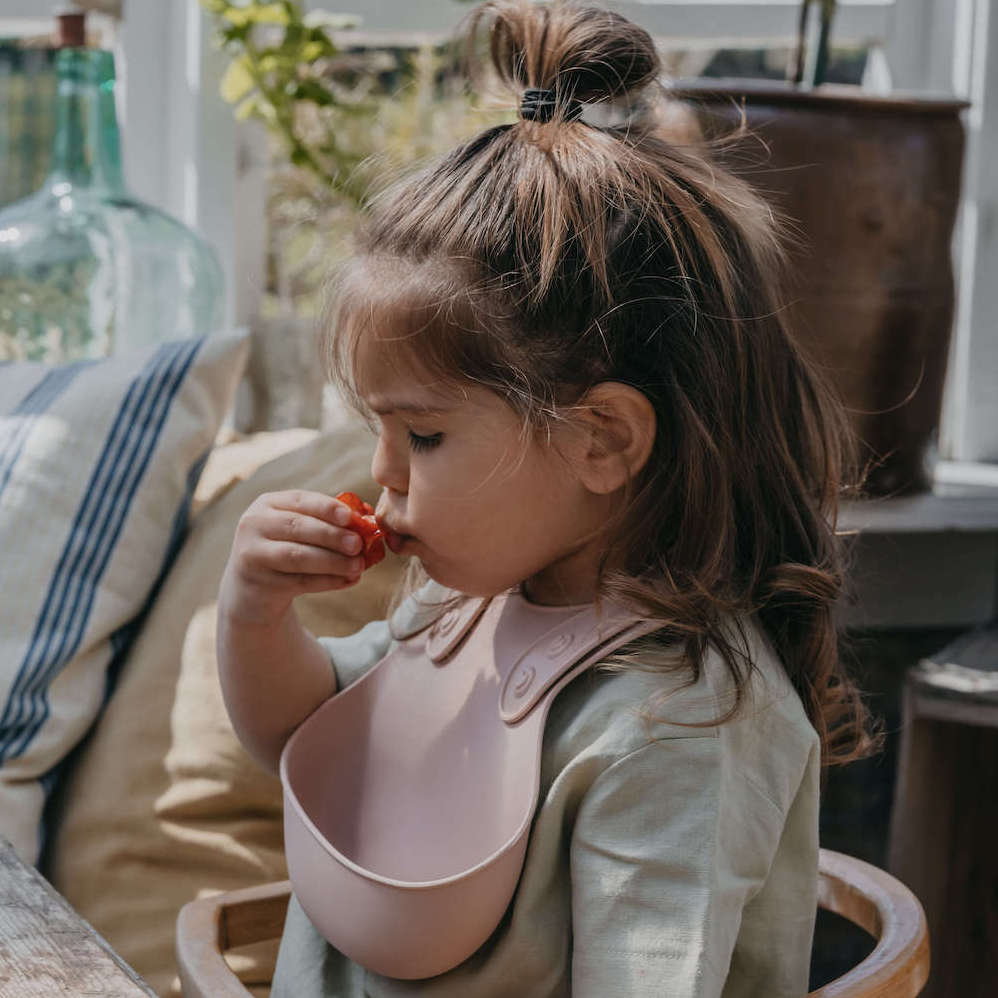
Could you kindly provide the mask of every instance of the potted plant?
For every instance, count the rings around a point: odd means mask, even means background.
[[[470,105],[457,80],[447,78],[444,55],[432,48],[368,47],[350,43],[357,17],[305,8],[304,0],[201,0],[227,60],[220,91],[238,119],[260,122],[268,134],[267,279],[259,314],[252,323],[253,351],[236,421],[241,430],[318,424],[336,411],[323,409],[323,374],[316,360],[315,327],[329,270],[349,252],[351,235],[367,197],[398,167],[443,152],[500,116]]]
[[[691,106],[706,137],[737,129],[743,115],[748,130],[722,154],[732,168],[752,181],[789,220],[795,235],[788,299],[791,324],[805,348],[838,387],[864,445],[867,493],[878,495],[914,492],[928,487],[927,453],[938,425],[954,304],[954,285],[949,247],[959,198],[964,138],[961,111],[968,105],[960,100],[911,95],[873,96],[855,87],[824,83],[836,0],[802,0],[798,42],[786,83],[736,80],[677,83],[676,96]]]

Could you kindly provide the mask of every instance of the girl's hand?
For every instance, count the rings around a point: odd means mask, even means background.
[[[272,624],[283,617],[296,597],[303,594],[343,589],[356,583],[365,567],[364,540],[351,525],[356,514],[344,503],[321,493],[294,490],[262,494],[250,505],[239,521],[221,586],[219,607],[231,619],[258,626]]]

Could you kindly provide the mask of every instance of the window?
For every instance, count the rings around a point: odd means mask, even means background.
[[[963,205],[953,248],[957,266],[958,306],[942,433],[943,454],[956,459],[998,461],[998,280],[998,171],[983,168],[998,159],[998,9],[988,0],[840,0],[834,28],[836,44],[860,46],[871,53],[865,65],[867,86],[955,93],[974,102],[966,117],[967,141]],[[220,66],[198,0],[129,0],[117,34],[126,174],[134,191],[199,228],[220,250],[230,287],[229,318],[244,322],[252,316],[263,281],[265,181],[259,151],[236,127],[230,109],[217,97]],[[647,28],[668,47],[686,52],[785,46],[796,33],[799,0],[608,0],[609,5]],[[308,0],[307,6],[359,14],[363,22],[357,37],[432,39],[449,33],[469,7],[449,0]],[[0,25],[12,18],[39,20],[36,0],[0,0]]]

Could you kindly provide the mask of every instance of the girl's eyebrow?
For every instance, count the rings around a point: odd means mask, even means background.
[[[413,402],[376,399],[368,403],[371,411],[378,415],[387,415],[397,411],[422,415],[439,415],[449,411],[449,407],[437,405],[433,406]]]

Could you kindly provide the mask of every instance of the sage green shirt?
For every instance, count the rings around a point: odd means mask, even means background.
[[[382,998],[418,995],[428,998],[715,998],[799,998],[806,993],[816,902],[818,843],[819,740],[772,649],[756,629],[748,629],[754,666],[748,705],[735,721],[701,728],[643,720],[640,711],[654,693],[681,685],[681,679],[652,672],[589,670],[564,689],[551,705],[544,736],[539,798],[522,875],[509,909],[490,939],[464,963],[443,975],[419,981],[399,981],[371,973],[340,954],[317,933],[292,897],[273,983],[272,998]],[[340,689],[355,681],[387,653],[395,639],[424,627],[430,612],[410,601],[388,621],[373,622],[351,637],[320,639],[331,655]],[[686,723],[713,719],[730,702],[731,682],[719,656],[710,651],[697,684],[675,692],[657,714]]]

